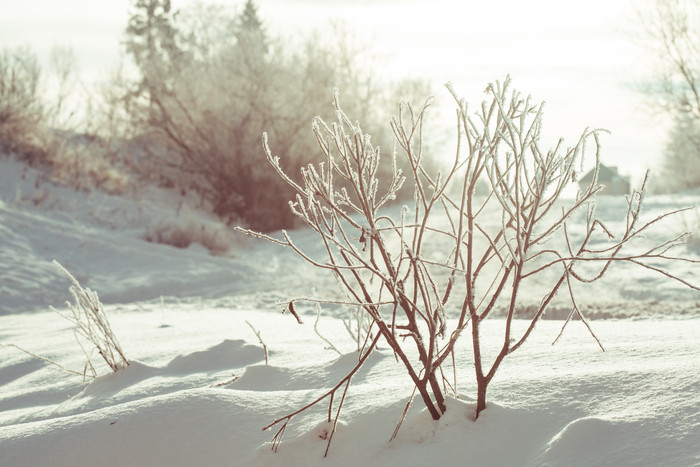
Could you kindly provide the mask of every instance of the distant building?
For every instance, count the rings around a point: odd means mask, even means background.
[[[602,191],[598,192],[603,195],[626,195],[630,193],[631,189],[630,179],[619,174],[617,167],[609,167],[599,163],[598,181],[598,185],[604,185],[605,187]],[[578,181],[580,191],[585,190],[590,184],[594,176],[594,170],[592,170]]]

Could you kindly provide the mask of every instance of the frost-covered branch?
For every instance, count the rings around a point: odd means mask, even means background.
[[[598,181],[601,129],[586,129],[572,147],[566,149],[561,139],[549,151],[540,147],[543,105],[510,89],[510,78],[490,84],[486,90],[487,100],[472,114],[451,85],[447,85],[457,105],[457,142],[454,160],[444,170],[434,173],[426,168],[423,144],[423,123],[429,103],[418,109],[402,104],[391,122],[397,149],[407,161],[408,173],[396,170],[396,151],[391,155],[392,175],[387,179],[378,178],[381,150],[371,145],[371,137],[345,114],[335,93],[336,122],[329,123],[317,118],[312,127],[322,154],[321,162],[303,167],[299,184],[282,171],[279,160],[263,141],[267,159],[297,194],[289,204],[293,214],[316,234],[325,259],[312,258],[295,245],[286,231],[282,240],[247,230],[242,231],[291,249],[312,265],[333,274],[347,300],[329,300],[357,311],[368,318],[363,337],[383,340],[406,370],[420,399],[433,419],[439,419],[446,411],[443,363],[453,358],[457,342],[471,330],[477,397],[475,419],[486,406],[486,390],[505,357],[519,348],[531,334],[560,288],[567,287],[572,307],[570,318],[577,316],[602,348],[571,287],[574,281],[592,282],[602,278],[607,267],[616,262],[636,263],[693,287],[687,281],[657,267],[643,263],[647,259],[675,261],[667,252],[679,243],[680,236],[662,243],[643,253],[625,252],[648,227],[665,219],[666,213],[638,227],[644,196],[644,185],[631,196],[624,219],[625,229],[611,245],[596,249],[589,246],[595,231],[614,237],[589,207],[582,239],[575,242],[567,225],[568,219],[591,205],[600,187]],[[524,280],[560,266],[561,273],[543,284],[543,300],[521,334],[513,324]],[[507,303],[501,346],[492,362],[483,359],[480,325],[500,303]],[[577,177],[584,157],[592,148],[595,162],[592,181],[567,207],[560,195]],[[396,196],[407,178],[412,183],[414,199],[394,216],[379,209]],[[584,278],[574,268],[577,264],[595,261],[602,264],[602,270],[592,277]],[[275,449],[291,417],[323,399],[271,424],[283,423],[272,444]],[[358,319],[356,337],[359,344],[362,326]],[[325,398],[350,380],[345,378]],[[551,241],[560,234],[562,242]]]

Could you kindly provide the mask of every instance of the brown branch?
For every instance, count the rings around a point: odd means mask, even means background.
[[[303,412],[317,404],[328,397],[332,398],[335,392],[344,384],[349,384],[350,380],[361,367],[374,349],[380,336],[379,333],[373,340],[366,352],[362,355],[360,357],[354,368],[331,389],[310,403],[299,409],[289,414],[274,421],[262,429],[263,432],[278,424],[284,422],[282,426],[274,436],[272,450],[276,452],[279,446],[283,434],[289,421],[295,416]]]

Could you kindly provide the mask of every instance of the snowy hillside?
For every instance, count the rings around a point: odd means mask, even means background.
[[[98,192],[86,193],[44,183],[37,185],[35,172],[12,160],[4,159],[0,161],[0,251],[0,314],[45,310],[50,305],[61,305],[66,299],[67,282],[50,263],[55,259],[73,273],[82,284],[98,292],[105,303],[127,303],[154,300],[222,298],[240,304],[240,300],[260,300],[265,304],[270,293],[279,297],[309,295],[313,289],[335,290],[335,282],[307,265],[283,248],[245,237],[203,213],[179,207],[177,202],[154,190],[134,196],[113,196]],[[700,314],[699,294],[662,276],[631,265],[615,265],[601,282],[584,291],[594,317]],[[181,231],[204,231],[218,243],[231,246],[227,252],[213,254],[197,242],[183,249],[145,241],[157,232]],[[700,201],[699,195],[652,197],[646,203],[645,217],[649,218],[678,207],[693,206]],[[625,199],[602,197],[597,206],[598,215],[614,231],[624,217]],[[649,244],[682,232],[698,221],[691,214],[668,221],[647,234]],[[700,283],[700,272],[692,265],[675,263],[673,272],[695,283]],[[294,236],[298,244],[311,253],[320,252],[311,232],[299,231]],[[534,288],[522,298],[523,306],[539,303],[541,291]],[[696,247],[677,250],[677,255],[697,257],[700,253]]]
[[[334,282],[281,248],[236,235],[209,216],[182,208],[156,191],[120,197],[74,191],[36,182],[36,173],[11,160],[0,158],[0,466],[162,465],[335,466],[477,465],[482,466],[700,465],[700,366],[700,294],[651,271],[621,265],[580,297],[607,352],[602,352],[580,323],[572,323],[555,346],[551,346],[567,310],[556,306],[522,349],[508,357],[491,386],[489,406],[476,423],[470,420],[475,392],[470,352],[465,342],[457,354],[459,398],[450,399],[447,415],[436,423],[414,403],[395,440],[388,442],[412,391],[411,382],[386,347],[372,355],[367,368],[354,376],[327,459],[323,458],[328,430],[326,404],[292,419],[276,454],[269,449],[276,430],[260,431],[276,419],[296,410],[335,385],[357,361],[355,347],[342,322],[348,312],[340,308],[329,310],[318,320],[318,331],[342,352],[339,356],[314,332],[315,308],[300,308],[304,322],[301,326],[276,303],[289,297],[334,293]],[[85,381],[20,352],[14,345],[78,371],[86,361],[68,323],[47,308],[69,300],[68,281],[50,262],[56,258],[85,286],[97,291],[111,317],[113,328],[132,364],[125,370]],[[179,229],[198,229],[231,246],[214,254],[199,244],[178,248],[144,240]],[[700,196],[649,197],[645,216],[651,217],[670,209],[698,203]],[[695,220],[691,215],[647,233],[649,243],[676,235]],[[624,199],[599,200],[598,216],[614,220],[624,215]],[[695,284],[700,284],[698,265],[678,263],[672,272]],[[302,230],[292,233],[298,245],[314,254],[313,234]],[[534,287],[522,296],[523,308],[539,302],[541,292]],[[486,339],[497,338],[501,320],[486,321]],[[699,250],[685,247],[675,253],[697,259]],[[269,352],[269,363],[252,327],[258,331]]]
[[[104,303],[125,303],[169,297],[216,297],[249,291],[251,285],[262,286],[269,281],[269,277],[261,277],[274,265],[269,261],[255,260],[255,251],[245,259],[236,259],[250,242],[240,236],[234,238],[232,231],[210,216],[183,208],[178,211],[177,201],[166,199],[166,194],[152,191],[137,197],[117,197],[98,192],[84,193],[46,183],[36,187],[36,172],[15,161],[2,159],[0,170],[0,276],[4,279],[0,285],[0,314],[44,310],[50,305],[61,305],[66,299],[66,281],[50,263],[54,258],[71,271],[82,284],[98,291]],[[185,249],[144,240],[158,231],[207,230],[217,241],[232,246],[227,252],[214,256],[200,244],[194,243]]]

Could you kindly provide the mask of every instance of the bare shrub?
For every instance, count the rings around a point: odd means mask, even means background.
[[[74,50],[68,47],[53,46],[50,53],[48,72],[44,78],[42,86],[51,97],[45,97],[46,103],[45,118],[48,125],[54,128],[60,128],[65,130],[75,128],[82,117],[80,110],[85,103],[76,98],[79,90],[82,86],[79,74],[78,60]]]
[[[95,349],[112,371],[116,372],[129,366],[129,362],[126,358],[116,337],[113,332],[104,308],[96,292],[89,289],[83,289],[75,278],[62,266],[55,259],[53,263],[72,283],[69,289],[75,303],[66,302],[67,311],[60,311],[53,307],[50,309],[60,316],[75,325],[74,332],[76,341],[85,355],[86,360],[82,371],[71,369],[49,358],[37,354],[13,344],[0,344],[0,346],[12,347],[30,356],[46,363],[66,373],[83,377],[83,382],[89,377],[95,378],[98,374],[92,360]],[[93,345],[93,349],[86,349],[83,340]]]
[[[294,215],[316,233],[324,254],[320,257],[301,250],[285,230],[278,238],[240,228],[244,232],[290,248],[309,263],[334,275],[346,295],[348,307],[361,307],[371,319],[371,329],[362,345],[357,365],[339,384],[298,411],[277,419],[266,428],[279,427],[272,444],[275,451],[291,418],[310,407],[328,400],[328,421],[336,424],[351,378],[380,341],[386,343],[407,372],[423,404],[435,420],[445,414],[447,388],[456,388],[456,375],[451,384],[442,369],[445,362],[452,361],[457,344],[465,334],[471,337],[477,390],[475,420],[486,407],[487,388],[504,359],[525,342],[559,290],[570,298],[570,318],[579,318],[597,340],[580,306],[573,284],[598,281],[613,263],[629,261],[697,288],[650,263],[659,260],[682,260],[668,255],[668,250],[684,241],[681,235],[644,252],[627,252],[634,239],[670,213],[644,223],[640,220],[644,186],[630,197],[622,232],[615,237],[595,216],[592,201],[600,189],[595,176],[589,187],[568,204],[559,198],[575,177],[585,150],[593,148],[597,162],[599,130],[586,130],[574,146],[565,149],[562,140],[549,150],[540,148],[542,106],[510,89],[510,79],[487,86],[487,100],[473,113],[448,84],[457,105],[459,127],[454,162],[445,172],[429,173],[423,165],[422,127],[426,108],[401,107],[391,125],[398,145],[410,168],[406,176],[415,182],[414,202],[395,215],[381,210],[397,193],[405,179],[394,161],[396,154],[380,158],[380,148],[373,145],[369,135],[341,109],[337,96],[335,100],[336,120],[331,125],[317,117],[312,126],[322,153],[322,161],[302,167],[300,184],[286,174],[263,137],[267,159],[297,194],[289,204]],[[527,321],[515,323],[518,294],[525,287],[540,287],[542,301]],[[499,305],[506,307],[501,344],[481,342],[481,325]],[[585,232],[570,232],[567,221],[576,212],[587,209]],[[395,167],[390,181],[377,178],[382,163]],[[475,195],[481,179],[490,186],[486,198]],[[599,236],[610,242],[597,243]],[[593,270],[581,266],[599,265]],[[459,190],[447,189],[457,183]]]
[[[51,65],[48,73],[42,73],[36,55],[28,48],[0,51],[0,152],[10,154],[35,166],[43,168],[43,175],[54,183],[71,186],[80,190],[90,190],[96,188],[112,193],[123,193],[128,183],[126,175],[115,166],[113,159],[106,157],[109,153],[102,137],[90,136],[82,132],[93,117],[91,111],[81,116],[78,106],[89,104],[88,96],[84,95],[81,101],[76,100],[76,89],[79,85],[77,74],[77,63],[74,52],[70,49],[54,47],[51,54]]]
[[[214,254],[222,254],[228,251],[230,247],[230,237],[224,227],[220,225],[206,225],[199,222],[190,221],[183,224],[172,222],[162,222],[153,228],[148,230],[145,236],[145,240],[151,242],[169,245],[178,248],[186,248],[195,243],[199,243]]]
[[[0,52],[0,151],[10,154],[15,154],[32,162],[39,160],[43,157],[43,151],[39,143],[41,124],[44,118],[44,111],[39,94],[41,71],[36,55],[26,48],[19,48],[12,50],[5,49]]]
[[[69,48],[54,47],[51,52],[49,71],[46,76],[44,86],[49,92],[50,98],[46,98],[46,113],[45,124],[47,128],[43,138],[46,156],[45,162],[49,170],[48,178],[55,183],[86,191],[97,189],[108,193],[121,195],[132,187],[134,170],[131,164],[131,157],[125,157],[125,153],[131,150],[125,143],[127,139],[127,130],[122,109],[117,103],[122,96],[115,96],[114,84],[123,82],[122,69],[118,68],[111,74],[109,85],[102,83],[93,89],[87,88],[79,79],[78,63],[74,51]]]
[[[125,356],[117,339],[112,329],[107,315],[97,293],[89,289],[83,289],[77,280],[54,259],[53,264],[73,283],[69,289],[75,303],[66,302],[67,312],[62,312],[52,307],[53,311],[75,325],[76,339],[85,352],[89,365],[93,370],[93,375],[97,374],[91,362],[90,353],[86,351],[80,341],[81,338],[92,344],[94,348],[114,373],[129,366],[129,362]]]
[[[93,189],[98,189],[107,193],[120,195],[125,193],[130,183],[128,174],[116,167],[113,161],[106,157],[100,141],[73,141],[64,139],[55,141],[55,148],[51,153],[49,160],[51,167],[50,179],[57,184],[69,185],[78,190],[89,191]]]

